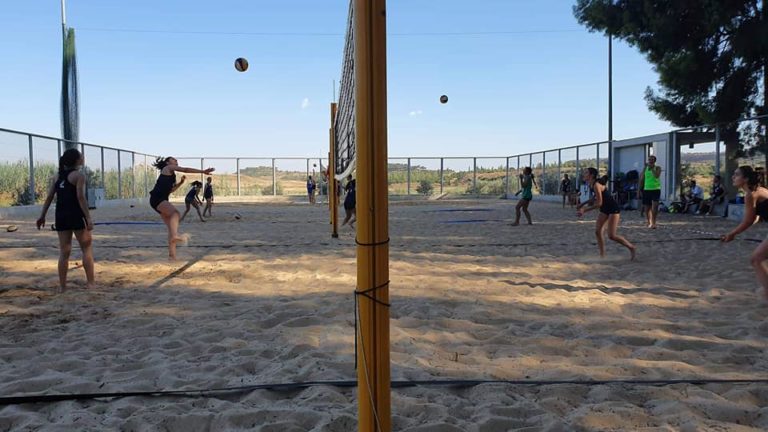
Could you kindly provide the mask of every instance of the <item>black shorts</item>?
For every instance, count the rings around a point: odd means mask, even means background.
[[[86,228],[85,218],[81,215],[56,215],[55,222],[55,231],[77,231],[82,230]]]
[[[213,195],[204,195],[204,199],[207,200],[211,200],[213,199]]]
[[[167,197],[163,198],[154,196],[155,195],[150,195],[150,202],[149,200],[150,206],[159,214],[163,214],[158,210],[158,206],[164,201],[167,201],[168,199]]]
[[[660,202],[661,190],[652,190],[648,191],[644,190],[642,193],[642,202],[644,206],[651,206],[655,202]]]
[[[344,208],[349,211],[354,210],[356,207],[356,200],[352,199],[345,199],[344,204]]]

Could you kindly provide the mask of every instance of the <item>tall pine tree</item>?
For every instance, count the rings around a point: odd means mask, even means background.
[[[578,0],[573,10],[577,20],[591,31],[602,32],[622,40],[635,47],[652,63],[659,76],[657,91],[649,87],[646,92],[648,107],[662,118],[679,127],[689,127],[717,123],[728,123],[740,118],[768,113],[768,0]],[[764,120],[762,133],[749,134],[752,139],[737,139],[738,124],[731,123],[724,129],[727,157],[726,170],[733,169],[738,153],[743,150],[761,150],[768,156],[768,131]]]

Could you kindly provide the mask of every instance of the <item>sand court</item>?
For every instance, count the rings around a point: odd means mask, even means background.
[[[515,202],[484,200],[391,203],[392,380],[587,380],[768,379],[768,308],[760,303],[748,257],[756,243],[743,239],[724,245],[712,239],[735,224],[721,219],[663,214],[658,231],[646,230],[638,212],[624,213],[619,232],[638,245],[638,261],[630,262],[626,249],[609,241],[607,258],[599,259],[594,241],[594,213],[579,221],[572,210],[534,200],[531,209],[535,225],[510,227]],[[191,235],[189,246],[179,249],[177,262],[168,263],[164,225],[138,224],[99,225],[94,231],[97,289],[86,291],[82,268],[70,271],[70,291],[55,296],[57,244],[55,232],[34,230],[32,220],[10,220],[19,231],[0,234],[0,395],[207,389],[255,384],[354,379],[354,320],[355,252],[353,231],[342,228],[339,239],[330,239],[327,205],[219,203],[207,224],[188,218],[180,230]],[[393,429],[407,431],[727,430],[744,431],[768,429],[768,387],[764,384],[684,384],[650,386],[630,384],[580,385],[536,385],[423,386],[393,389]],[[0,430],[172,430],[348,431],[356,428],[356,389],[319,386],[306,389],[240,392],[211,397],[142,397],[1,406]],[[160,218],[148,207],[95,210],[95,222],[157,222]],[[756,226],[743,237],[759,241],[768,231]],[[80,254],[76,249],[70,262],[74,269]]]

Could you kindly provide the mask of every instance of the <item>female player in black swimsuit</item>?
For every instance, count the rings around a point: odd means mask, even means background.
[[[636,247],[625,238],[617,234],[617,230],[620,220],[620,208],[608,191],[605,185],[607,182],[607,177],[598,178],[598,171],[594,168],[586,168],[583,173],[583,180],[588,183],[594,192],[595,201],[594,205],[581,208],[577,211],[580,218],[583,214],[594,209],[599,209],[599,214],[596,224],[596,237],[601,257],[605,257],[605,246],[604,231],[607,225],[609,238],[614,241],[623,245],[630,251],[631,256],[631,260],[635,260]]]
[[[207,211],[208,217],[212,217],[212,207],[214,199],[212,184],[212,177],[208,176],[206,180],[206,184],[204,190],[204,197],[206,204],[203,212],[203,216],[205,216]]]
[[[343,221],[342,226],[343,226],[349,223],[350,227],[354,228],[354,224],[356,221],[356,182],[350,174],[347,178],[347,182],[345,186],[346,196],[344,202],[344,207],[346,214],[345,220]]]
[[[203,188],[203,184],[199,181],[192,182],[192,187],[185,197],[185,211],[179,220],[180,224],[184,219],[193,206],[196,210],[201,222],[206,222],[206,221],[200,211],[200,206],[202,202],[199,197],[199,191]]]
[[[72,235],[76,237],[82,251],[83,259],[83,267],[86,273],[87,283],[86,288],[93,288],[95,279],[94,274],[94,260],[92,246],[92,236],[93,224],[86,201],[85,190],[85,177],[78,169],[84,165],[84,161],[80,152],[75,149],[69,149],[64,152],[59,161],[59,174],[52,179],[41,215],[36,223],[38,230],[45,226],[45,218],[54,197],[56,195],[55,229],[58,233],[60,248],[60,254],[58,264],[58,273],[61,293],[66,290],[68,268],[72,245]]]
[[[203,170],[178,166],[178,161],[174,157],[157,158],[153,166],[160,170],[160,174],[153,189],[150,193],[150,204],[152,208],[160,214],[168,229],[169,258],[174,261],[176,257],[176,243],[185,240],[179,236],[178,230],[180,215],[176,208],[168,201],[170,194],[182,185],[184,177],[182,177],[182,182],[176,183],[176,177],[175,172],[194,173],[202,173],[207,175],[213,172],[215,168],[210,168]]]
[[[751,166],[740,166],[734,173],[732,177],[733,185],[743,190],[745,194],[744,216],[741,223],[731,231],[720,238],[724,242],[730,242],[739,234],[751,227],[757,220],[768,221],[768,189],[760,185],[758,173]],[[763,298],[768,302],[768,272],[765,266],[765,262],[768,258],[768,239],[766,239],[754,250],[751,256],[751,263],[755,271],[757,279],[761,286]]]

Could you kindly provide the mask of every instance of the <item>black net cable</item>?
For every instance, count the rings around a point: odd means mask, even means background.
[[[58,402],[123,398],[128,397],[178,397],[191,398],[214,397],[225,394],[238,393],[248,393],[259,390],[278,391],[293,391],[316,387],[355,388],[358,384],[356,380],[339,380],[337,381],[315,381],[284,383],[258,384],[241,386],[202,389],[90,393],[70,394],[43,394],[0,397],[0,406],[41,403],[54,403]],[[473,380],[469,379],[457,380],[391,380],[391,387],[395,389],[418,387],[448,387],[465,388],[483,385],[504,385],[537,387],[555,385],[597,386],[604,385],[646,386],[658,387],[676,385],[768,385],[768,378],[734,379],[686,378],[682,379],[663,379],[653,380],[631,379],[605,380],[576,379],[570,380],[489,380],[483,379]]]

